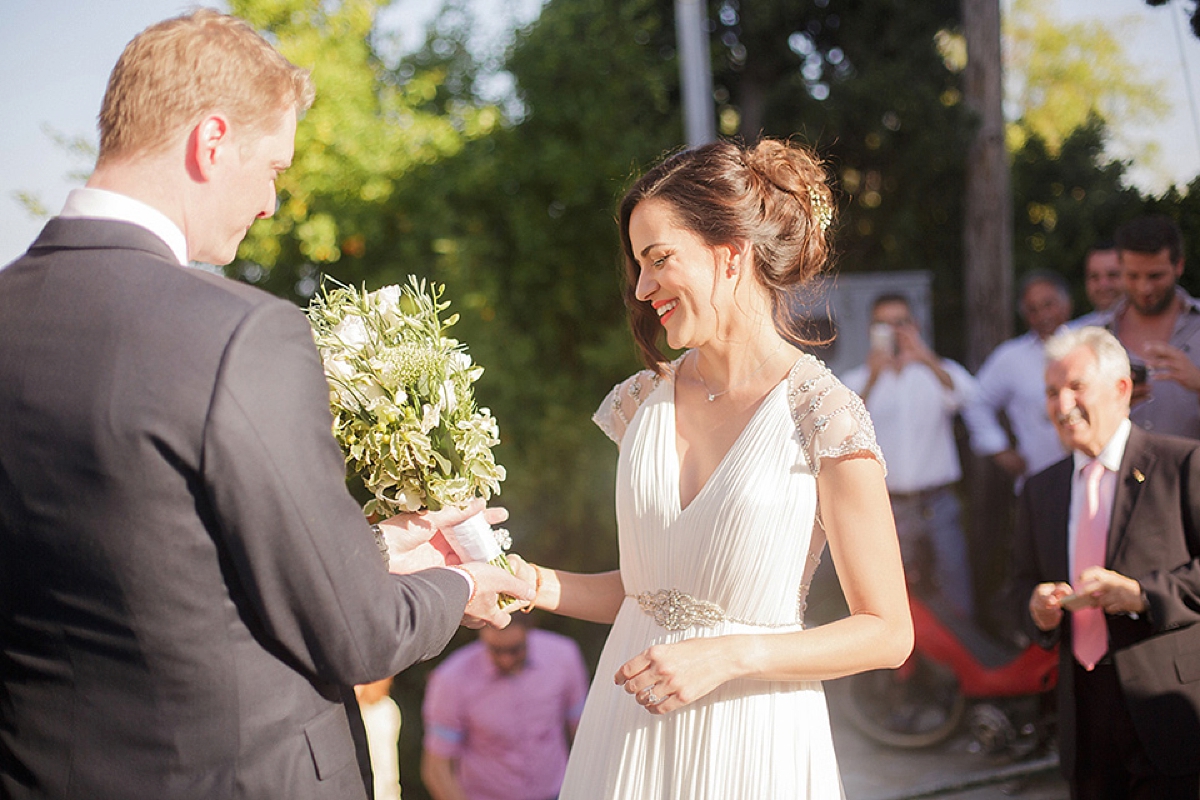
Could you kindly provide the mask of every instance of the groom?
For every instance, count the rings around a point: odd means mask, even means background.
[[[495,608],[499,592],[530,599],[531,589],[503,571],[483,564],[388,575],[358,506],[345,489],[343,457],[331,435],[327,386],[305,317],[294,306],[248,286],[184,267],[189,261],[228,264],[253,220],[274,213],[276,176],[291,163],[297,117],[313,100],[310,79],[240,20],[205,9],[151,27],[130,42],[111,75],[100,117],[101,155],[86,188],[75,191],[25,255],[0,273],[0,798],[131,798],[369,798],[365,738],[350,687],[389,676],[442,650],[461,621],[504,626],[509,617]],[[410,551],[391,564],[397,572],[446,563],[432,537],[465,513],[386,520],[384,529]]]

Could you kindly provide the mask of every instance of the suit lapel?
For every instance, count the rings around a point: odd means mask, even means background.
[[[1121,550],[1125,547],[1130,518],[1146,479],[1156,458],[1153,452],[1147,449],[1144,431],[1137,426],[1132,426],[1119,472],[1107,540],[1106,566],[1110,568],[1117,562]]]
[[[1060,575],[1069,575],[1070,565],[1069,553],[1070,527],[1069,529],[1073,468],[1073,458],[1069,455],[1065,459],[1048,468],[1047,472],[1053,471],[1054,476],[1048,487],[1050,495],[1041,513],[1046,513],[1049,530],[1062,533],[1047,540],[1055,543],[1052,555],[1051,574]]]

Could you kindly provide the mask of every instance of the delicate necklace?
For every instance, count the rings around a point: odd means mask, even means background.
[[[785,342],[781,339],[778,346],[745,378],[740,382],[728,386],[722,391],[714,392],[709,388],[700,369],[698,351],[694,360],[695,371],[706,393],[707,402],[711,402],[737,388],[744,386],[754,378],[780,350]]]

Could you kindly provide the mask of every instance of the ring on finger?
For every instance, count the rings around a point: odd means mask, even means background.
[[[645,704],[648,706],[652,706],[661,702],[661,699],[656,696],[653,691],[653,686],[647,688],[646,693]]]

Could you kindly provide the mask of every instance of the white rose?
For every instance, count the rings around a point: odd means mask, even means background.
[[[390,285],[381,288],[373,294],[374,306],[380,316],[390,322],[394,321],[400,314],[399,302],[401,297],[401,288],[395,285]]]
[[[439,409],[429,404],[424,404],[422,410],[422,416],[421,431],[427,433],[432,430],[438,425],[440,418]]]
[[[333,328],[332,334],[349,349],[361,350],[369,343],[369,337],[364,320],[359,315],[353,315],[345,318]]]
[[[326,374],[332,378],[342,382],[349,382],[354,376],[354,369],[345,357],[338,354],[327,354],[324,359],[324,367]]]
[[[371,410],[375,410],[388,401],[388,397],[382,388],[376,383],[372,381],[364,381],[359,384],[361,388],[360,393],[363,397],[366,403],[366,407]]]

